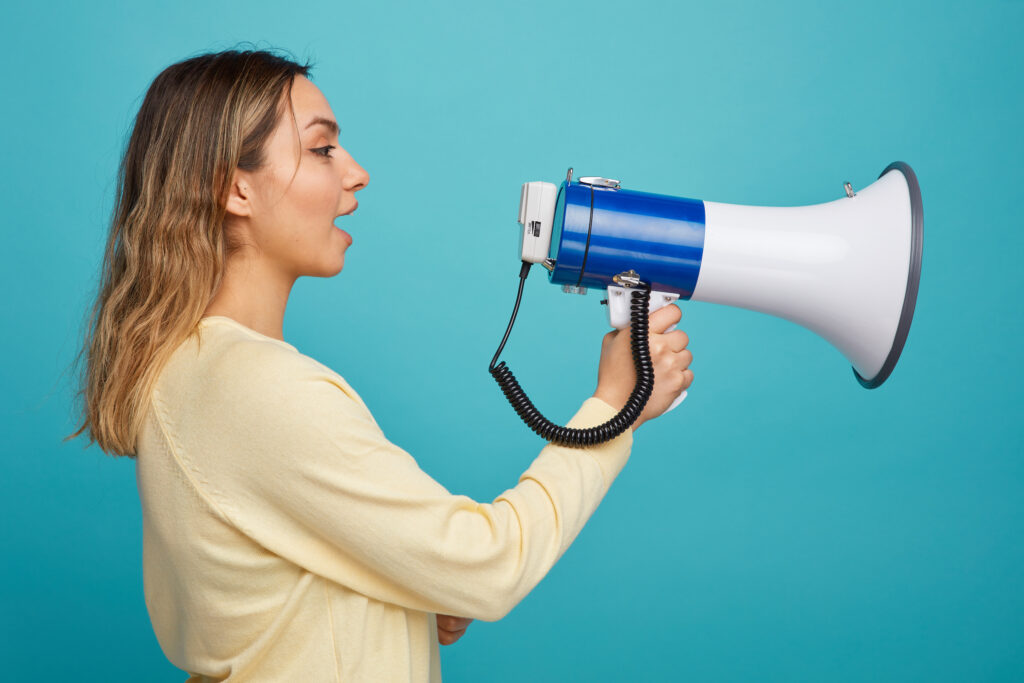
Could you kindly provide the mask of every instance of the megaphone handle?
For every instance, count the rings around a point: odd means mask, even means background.
[[[622,329],[629,324],[629,313],[628,302],[630,298],[628,289],[620,286],[612,285],[607,287],[608,293],[609,319],[612,326],[618,329]],[[652,292],[649,307],[649,314],[669,304],[675,302],[678,298],[678,294],[667,292]],[[687,396],[685,389],[675,400],[665,412],[669,412],[678,406]],[[678,325],[674,324],[664,332],[667,333],[675,330]]]
[[[677,407],[687,396],[687,392],[685,389],[674,401],[665,412],[666,413],[671,411]],[[674,324],[666,329],[665,333],[671,332],[675,330],[678,324]]]
[[[666,410],[665,413],[669,412],[676,408],[687,396],[687,392],[685,389]]]

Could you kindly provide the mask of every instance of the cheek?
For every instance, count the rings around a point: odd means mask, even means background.
[[[341,268],[348,241],[335,224],[340,199],[337,178],[328,168],[322,168],[311,174],[293,200],[293,208],[299,213],[293,226],[296,252],[294,256],[308,272],[323,276],[334,275]]]
[[[310,249],[323,248],[324,237],[334,230],[334,221],[339,200],[337,184],[332,183],[325,172],[310,173],[303,179],[301,170],[288,194],[289,220],[288,230],[291,240],[298,246]]]
[[[344,237],[334,226],[340,190],[335,173],[325,164],[321,166],[315,161],[304,160],[286,192],[274,209],[269,230],[274,236],[272,246],[268,245],[268,251],[275,253],[278,259],[289,264],[290,268],[302,273],[319,272],[325,269],[337,270],[339,265],[333,262],[339,257],[339,246],[344,246]],[[294,167],[283,170],[285,175],[279,179],[281,189],[287,186]]]
[[[332,223],[335,216],[339,200],[338,193],[339,189],[334,173],[323,167],[310,174],[308,181],[304,183],[298,196],[300,210],[311,221]]]
[[[300,232],[312,224],[332,221],[335,215],[334,210],[339,201],[339,188],[335,173],[322,162],[315,160],[304,159],[293,179],[294,166],[281,170],[282,175],[278,178],[279,188],[287,188],[280,204],[281,213],[287,213],[288,221],[296,232]]]

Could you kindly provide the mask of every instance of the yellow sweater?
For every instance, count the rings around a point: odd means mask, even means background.
[[[144,524],[143,560],[145,601],[158,641],[171,663],[191,674],[189,681],[262,681],[316,683],[338,681],[441,681],[435,613],[493,621],[501,619],[535,587],[572,543],[628,459],[632,444],[631,429],[606,444],[582,450],[547,444],[514,486],[487,504],[453,494],[421,470],[412,456],[387,440],[360,397],[340,375],[285,342],[264,335],[224,316],[209,316],[175,352],[157,381],[137,449],[137,479]],[[588,397],[569,424],[576,427],[599,425],[616,413],[606,402]]]

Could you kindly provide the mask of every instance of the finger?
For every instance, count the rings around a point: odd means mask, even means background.
[[[449,645],[455,642],[465,634],[465,630],[455,631],[449,631],[442,629],[438,629],[438,639],[440,644]]]
[[[693,353],[688,349],[684,349],[676,354],[675,356],[678,366],[681,370],[687,370],[693,359]]]
[[[460,636],[465,633],[466,633],[466,629],[445,629],[437,628],[437,635]]]
[[[437,632],[450,635],[460,635],[465,633],[467,629],[466,628],[456,629],[447,629],[439,627]]]
[[[664,337],[668,344],[668,347],[674,352],[678,353],[687,347],[689,340],[688,336],[683,330],[675,330],[675,331],[665,334]]]
[[[454,631],[463,630],[474,620],[471,618],[465,618],[449,615],[439,615],[437,617],[437,623],[440,628],[443,628],[448,631]]]
[[[649,319],[649,330],[654,333],[661,334],[674,324],[678,323],[681,318],[681,311],[679,307],[674,304],[669,304],[650,314]]]

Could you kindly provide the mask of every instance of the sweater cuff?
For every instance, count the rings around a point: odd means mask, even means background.
[[[596,460],[601,469],[604,481],[604,491],[606,492],[625,465],[630,456],[633,440],[633,429],[629,426],[624,432],[607,442],[577,449],[587,453]],[[598,397],[590,397],[584,401],[581,407],[566,426],[574,428],[594,427],[604,423],[620,412]]]

